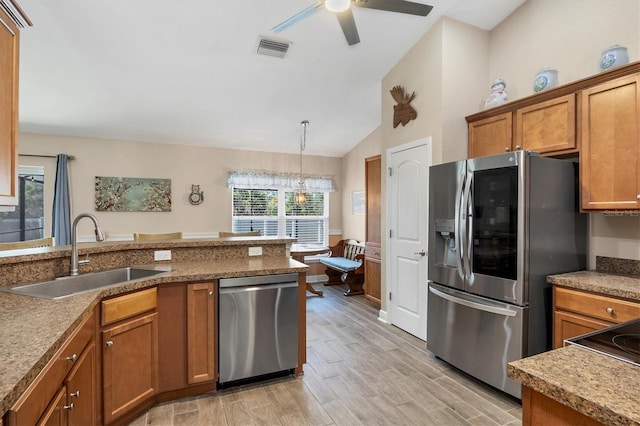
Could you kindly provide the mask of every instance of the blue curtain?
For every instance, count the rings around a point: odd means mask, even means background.
[[[70,195],[68,164],[68,156],[64,154],[57,154],[57,165],[55,183],[52,218],[52,234],[56,246],[67,245],[71,244],[71,218]]]

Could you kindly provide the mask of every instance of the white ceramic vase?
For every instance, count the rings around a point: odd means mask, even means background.
[[[547,67],[537,73],[534,81],[533,88],[534,92],[539,92],[557,86],[558,82],[558,71]]]
[[[609,48],[602,53],[600,60],[599,67],[601,71],[605,71],[613,68],[627,64],[629,61],[627,50],[627,48],[619,45],[614,45]]]

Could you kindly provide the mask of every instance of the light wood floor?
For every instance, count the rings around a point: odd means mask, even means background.
[[[325,287],[316,283],[315,288],[324,290],[324,297],[307,296],[307,363],[302,376],[282,378],[155,406],[131,424],[135,426],[154,425],[411,425],[521,425],[521,407],[518,401],[486,386],[450,367],[426,350],[424,342],[393,326],[379,322],[376,311],[363,296],[343,297],[341,286]]]

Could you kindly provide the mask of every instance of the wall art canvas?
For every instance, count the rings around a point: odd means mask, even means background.
[[[352,211],[352,215],[365,215],[365,191],[356,191],[351,193]]]
[[[129,212],[167,212],[171,211],[171,179],[147,178],[109,177],[96,176],[95,181],[95,211]]]

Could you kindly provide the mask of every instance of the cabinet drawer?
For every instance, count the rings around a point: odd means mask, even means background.
[[[157,305],[157,289],[156,287],[131,293],[111,299],[102,302],[102,318],[101,323],[103,326],[109,324],[155,309]]]
[[[381,247],[377,246],[366,245],[365,248],[365,257],[381,260]]]
[[[83,350],[95,335],[96,323],[96,315],[92,312],[89,316],[76,330],[67,341],[55,355],[7,414],[8,424],[15,424],[20,425],[35,424],[49,405],[52,399],[60,388],[66,376],[79,358]]]
[[[585,292],[562,288],[554,287],[554,297],[556,309],[574,312],[600,319],[617,323],[628,321],[640,317],[640,304],[633,302]]]

